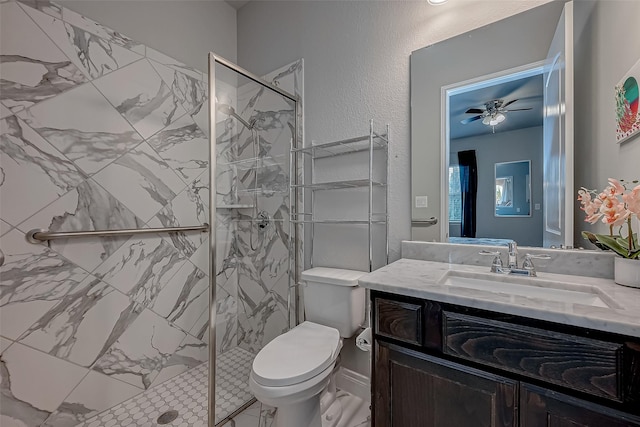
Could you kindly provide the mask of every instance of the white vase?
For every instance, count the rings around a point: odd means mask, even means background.
[[[640,288],[640,260],[634,259],[628,259],[619,257],[615,257],[614,266],[614,281],[618,284],[626,286]]]

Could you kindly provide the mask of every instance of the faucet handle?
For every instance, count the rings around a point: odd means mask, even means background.
[[[546,254],[541,254],[537,255],[531,254],[526,254],[523,263],[522,268],[530,272],[529,276],[534,276],[535,278],[536,274],[535,267],[533,263],[533,259],[550,260],[552,257]]]
[[[527,259],[531,260],[532,259],[537,259],[548,260],[553,258],[550,255],[546,254],[526,254],[525,256],[525,260]]]
[[[479,254],[485,256],[494,256],[494,258],[492,262],[491,270],[489,271],[496,273],[502,273],[503,271],[503,263],[501,257],[501,253],[498,251],[489,251],[483,250],[479,252]]]

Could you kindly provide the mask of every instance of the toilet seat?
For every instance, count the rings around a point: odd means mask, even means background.
[[[307,321],[274,339],[261,350],[253,361],[252,378],[259,384],[270,387],[287,386],[301,383],[321,373],[334,363],[342,346],[340,335],[337,329],[313,323]]]

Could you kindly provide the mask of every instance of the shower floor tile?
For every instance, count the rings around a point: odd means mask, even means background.
[[[216,423],[232,414],[254,397],[249,388],[248,380],[255,355],[252,353],[239,347],[237,347],[218,356],[216,368]]]
[[[136,396],[108,410],[101,413],[79,425],[79,427],[109,427],[113,426],[158,427],[157,418],[168,411],[177,411],[179,416],[166,425],[182,427],[202,427],[207,426],[208,362],[197,367],[155,386]],[[241,348],[236,347],[218,356],[217,365],[216,404],[216,423],[227,417],[253,398],[248,385],[248,380],[252,363],[255,355]]]

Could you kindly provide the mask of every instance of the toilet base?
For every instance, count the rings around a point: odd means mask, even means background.
[[[328,407],[324,413],[320,413],[320,396],[317,396],[305,402],[292,405],[281,406],[277,409],[275,417],[275,427],[297,427],[301,426],[318,427],[336,427],[342,417],[343,408],[341,404],[337,399]]]
[[[275,419],[275,427],[298,427],[302,426],[315,427],[336,427],[342,417],[342,405],[336,397],[336,393],[335,380],[337,369],[334,369],[330,377],[329,383],[325,389],[320,393],[303,401],[288,405],[282,405],[277,408]]]

